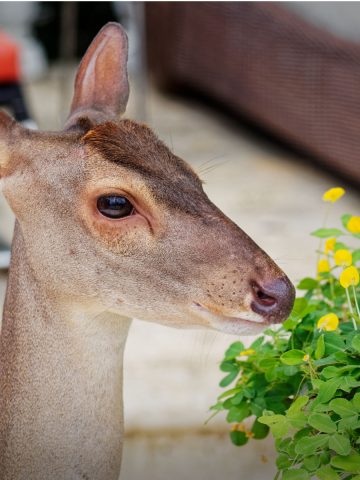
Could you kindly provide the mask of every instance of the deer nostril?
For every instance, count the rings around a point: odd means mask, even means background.
[[[261,285],[256,282],[252,282],[253,300],[251,304],[251,307],[253,311],[267,318],[271,321],[279,322],[285,319],[290,313],[293,303],[295,295],[294,288],[287,277],[280,277],[265,285]]]
[[[276,298],[275,298],[267,293],[263,290],[255,283],[254,282],[253,287],[253,288],[255,300],[265,307],[270,307],[274,306],[277,302]]]

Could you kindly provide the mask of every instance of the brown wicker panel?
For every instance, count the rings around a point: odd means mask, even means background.
[[[191,86],[223,102],[236,111],[245,113],[283,138],[315,155],[343,174],[360,183],[360,45],[341,40],[307,23],[274,2],[151,2],[146,4],[148,51],[150,65],[160,84]]]

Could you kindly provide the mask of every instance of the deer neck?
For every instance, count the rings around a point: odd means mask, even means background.
[[[0,340],[0,454],[0,479],[86,479],[117,480],[120,470],[123,429],[122,376],[123,353],[130,323],[129,319],[98,311],[94,308],[61,304],[39,284],[26,258],[26,249],[20,232],[17,226],[13,245],[11,265]]]

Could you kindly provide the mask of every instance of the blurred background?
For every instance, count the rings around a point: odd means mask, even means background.
[[[77,63],[97,31],[108,21],[120,21],[128,31],[130,46],[129,63],[131,94],[126,116],[148,123],[177,154],[190,162],[205,182],[205,188],[211,199],[277,261],[294,282],[314,272],[317,241],[307,234],[319,227],[323,220],[322,192],[333,186],[344,186],[348,193],[334,208],[334,225],[341,213],[360,214],[360,59],[360,2],[0,2],[0,104],[27,127],[54,130],[61,129],[69,108]],[[228,426],[220,415],[207,425],[208,409],[220,392],[217,385],[221,377],[218,366],[225,349],[234,338],[215,332],[178,331],[135,320],[131,331],[125,356],[125,402],[126,436],[122,480],[182,478],[214,480],[219,478],[256,480],[272,478],[274,457],[271,440],[254,441],[239,450],[232,446],[228,438]],[[6,274],[13,224],[12,214],[0,197],[0,300],[2,304],[6,284]]]

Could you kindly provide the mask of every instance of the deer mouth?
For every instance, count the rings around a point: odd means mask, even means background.
[[[268,320],[261,315],[251,311],[244,311],[234,315],[225,315],[220,312],[212,310],[211,308],[204,306],[197,302],[194,302],[194,306],[198,314],[207,322],[209,327],[226,333],[235,334],[241,333],[248,334],[255,334],[260,332],[269,324]]]

